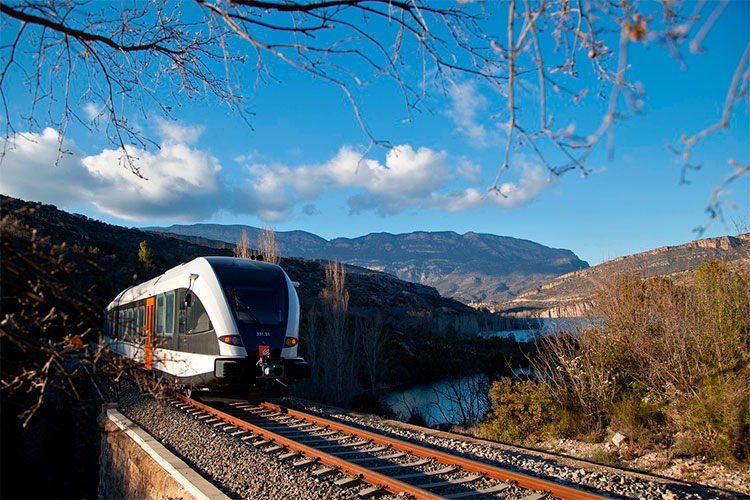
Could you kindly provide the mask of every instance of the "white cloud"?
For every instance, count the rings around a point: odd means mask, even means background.
[[[374,209],[382,215],[393,215],[415,206],[425,205],[434,191],[441,188],[452,175],[446,152],[422,148],[415,150],[411,145],[400,145],[389,150],[384,163],[362,157],[362,154],[348,147],[344,147],[328,162],[295,167],[255,164],[248,166],[248,172],[252,175],[251,190],[258,196],[273,193],[292,204],[290,198],[312,200],[333,189],[357,191],[348,200],[349,209],[355,213]]]
[[[476,183],[480,181],[481,170],[480,166],[466,159],[462,159],[459,163],[458,172],[461,175],[469,181],[473,183]]]
[[[173,121],[169,121],[162,119],[157,119],[156,125],[163,142],[174,144],[186,144],[188,145],[195,144],[206,128],[201,126],[185,126]]]
[[[552,185],[550,178],[540,166],[526,162],[522,157],[515,162],[521,169],[520,178],[515,182],[506,182],[500,185],[497,190],[481,194],[476,188],[468,188],[463,191],[433,196],[434,204],[450,211],[461,211],[472,210],[482,205],[488,204],[507,209],[517,208],[535,199],[546,189]]]
[[[89,119],[89,120],[93,121],[99,118],[104,113],[104,109],[98,107],[92,102],[87,102],[83,107],[84,112]]]
[[[449,90],[450,106],[446,113],[453,120],[457,130],[468,137],[475,146],[482,148],[498,143],[500,139],[500,133],[493,128],[489,129],[480,121],[479,114],[487,112],[488,102],[478,89],[476,84],[470,81],[452,85]]]
[[[269,223],[283,221],[296,211],[310,216],[320,213],[312,202],[329,193],[338,192],[348,196],[347,203],[351,213],[373,211],[383,216],[393,215],[416,208],[464,211],[487,205],[513,209],[534,199],[550,184],[542,169],[519,158],[514,162],[519,178],[500,185],[498,193],[485,193],[478,188],[481,168],[465,159],[451,160],[447,152],[405,144],[389,149],[383,161],[367,158],[351,147],[343,147],[328,162],[294,165],[253,163],[245,165],[244,181],[230,183],[224,180],[219,160],[209,153],[191,145],[197,142],[203,129],[161,121],[157,126],[162,137],[160,148],[155,153],[128,146],[127,151],[144,178],[136,177],[124,163],[122,151],[106,149],[95,155],[86,155],[69,139],[60,147],[58,132],[49,128],[38,134],[31,133],[17,134],[3,161],[0,190],[8,195],[60,205],[65,208],[75,203],[91,203],[103,212],[128,220],[140,221],[154,219],[190,222],[205,220],[222,210],[240,214],[254,214]],[[54,168],[60,149],[67,151]],[[467,182],[475,187],[460,188]]]
[[[0,171],[0,189],[5,194],[30,200],[41,201],[66,206],[80,200],[85,200],[89,191],[99,189],[102,184],[95,178],[90,176],[80,161],[82,154],[71,140],[64,144],[66,153],[60,157],[56,168],[55,163],[60,155],[59,133],[51,128],[46,128],[41,134],[27,133],[19,133],[8,138],[6,155],[3,159]]]
[[[164,143],[156,154],[134,148],[127,148],[129,153],[145,178],[136,177],[123,162],[122,151],[104,150],[99,155],[86,156],[68,139],[63,148],[71,153],[63,155],[55,168],[54,163],[58,156],[59,136],[55,129],[47,128],[40,134],[22,133],[11,139],[13,145],[4,158],[0,188],[9,195],[67,206],[76,202],[90,202],[104,212],[129,220],[144,220],[155,217],[185,221],[199,220],[210,216],[216,209],[216,202],[220,191],[218,175],[221,168],[215,157],[182,144]]]

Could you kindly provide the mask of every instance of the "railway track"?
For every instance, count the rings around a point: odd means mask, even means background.
[[[506,498],[520,500],[536,500],[557,498],[568,500],[600,500],[608,497],[446,453],[347,425],[315,415],[279,406],[273,403],[213,402],[208,404],[174,393],[169,401],[176,407],[268,453],[274,453],[279,460],[291,461],[295,467],[311,468],[311,475],[318,477],[339,472],[344,476],[335,483],[342,488],[358,488],[359,496],[365,498],[385,494],[404,495],[419,499]]]

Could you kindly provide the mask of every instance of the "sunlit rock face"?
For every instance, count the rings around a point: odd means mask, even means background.
[[[608,282],[612,277],[622,273],[635,272],[643,277],[662,276],[668,277],[678,283],[689,283],[692,278],[690,272],[711,259],[717,259],[726,263],[730,268],[745,272],[750,272],[750,233],[735,236],[727,236],[703,239],[676,246],[667,246],[636,254],[620,257],[589,268],[580,270],[560,276],[534,289],[528,290],[503,304],[493,304],[492,309],[519,316],[554,317],[563,317],[586,316],[593,305],[593,299],[599,286]]]

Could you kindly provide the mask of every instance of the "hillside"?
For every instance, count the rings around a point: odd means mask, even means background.
[[[25,239],[34,234],[33,238],[49,238],[51,244],[64,244],[72,252],[91,261],[101,269],[101,276],[94,277],[95,297],[102,308],[121,290],[135,282],[142,282],[178,264],[203,255],[232,255],[232,251],[215,244],[207,246],[156,233],[107,224],[78,214],[70,214],[51,206],[2,196],[2,218],[9,217],[29,229],[29,235],[13,235]],[[443,322],[449,322],[460,316],[478,316],[474,310],[455,300],[442,297],[434,288],[401,280],[389,274],[355,266],[347,266],[347,286],[350,296],[350,310],[364,314],[381,313],[384,321],[404,327],[428,318]],[[301,282],[298,291],[303,308],[308,308],[317,303],[320,292],[325,285],[325,262],[284,257],[281,264],[293,280]],[[156,256],[154,266],[142,266],[137,259],[140,242],[146,240]]]
[[[403,280],[435,287],[442,295],[464,302],[501,302],[512,298],[525,290],[538,286],[559,275],[589,267],[570,250],[550,248],[527,240],[471,232],[460,235],[454,232],[416,232],[403,234],[375,233],[356,238],[337,238],[329,241],[305,231],[276,232],[276,236],[281,254],[309,259],[336,259],[346,263],[391,274]],[[175,225],[164,228],[151,227],[144,230],[176,234],[196,243],[210,244],[207,240],[223,241],[233,246],[239,240],[242,229],[246,230],[251,242],[258,240],[259,229],[248,226],[232,225],[196,224],[192,225]]]
[[[487,304],[492,309],[505,314],[534,317],[568,317],[585,315],[597,290],[612,277],[622,273],[635,272],[642,277],[662,276],[670,278],[677,282],[684,282],[689,279],[688,274],[708,260],[717,259],[727,262],[733,268],[750,272],[750,232],[736,237],[726,236],[697,240],[682,245],[661,247],[653,250],[619,258],[585,269],[566,274],[534,289],[521,294],[511,300],[498,304]]]

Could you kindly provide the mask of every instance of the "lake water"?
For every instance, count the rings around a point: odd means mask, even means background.
[[[491,387],[491,381],[483,374],[476,374],[470,376],[454,379],[441,380],[433,383],[414,386],[406,389],[389,392],[382,398],[402,420],[408,420],[409,416],[418,413],[428,426],[445,423],[462,424],[480,421],[489,408],[490,402],[488,394]],[[530,374],[530,369],[519,369],[514,370],[514,375]]]
[[[479,374],[460,378],[443,380],[429,384],[419,385],[385,394],[382,399],[405,421],[414,413],[421,415],[429,426],[441,423],[459,424],[469,418],[480,419],[489,408],[488,392],[491,384],[485,375]],[[547,318],[532,320],[533,329],[521,329],[487,332],[480,332],[479,335],[486,338],[495,337],[507,338],[513,336],[517,342],[528,342],[541,335],[553,335],[560,331],[574,331],[576,327],[586,326],[598,322],[595,318]],[[516,369],[514,375],[530,374],[529,370]]]
[[[485,375],[479,374],[461,378],[444,380],[430,384],[420,385],[388,393],[382,398],[402,420],[407,420],[409,416],[417,413],[422,416],[428,426],[440,423],[459,423],[466,416],[476,416],[480,418],[488,409],[487,393],[490,385],[489,381]]]
[[[539,336],[553,335],[560,331],[575,331],[581,327],[585,328],[600,321],[598,318],[582,318],[548,318],[532,319],[528,320],[530,328],[485,332],[479,332],[478,335],[487,338],[495,337],[506,338],[512,337],[519,342],[528,342]]]

